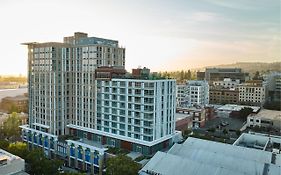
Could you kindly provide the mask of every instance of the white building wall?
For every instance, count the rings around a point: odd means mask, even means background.
[[[208,104],[209,104],[209,86],[207,82],[208,81],[187,81],[187,90],[188,102],[188,106],[199,105],[204,106]]]
[[[250,86],[248,85],[244,86],[243,84],[239,86],[239,101],[242,102],[256,103],[263,104],[265,101],[266,91],[266,87],[264,86],[259,87],[255,86]]]
[[[180,84],[176,86],[177,88],[176,93],[177,91],[176,96],[177,107],[186,107],[188,103],[188,99],[187,88],[186,84]]]
[[[67,124],[72,124],[84,127],[94,128],[95,118],[95,108],[94,104],[95,96],[95,86],[94,82],[95,78],[95,69],[100,66],[110,66],[125,67],[125,49],[118,46],[118,42],[104,39],[97,39],[101,42],[92,43],[92,38],[85,38],[78,45],[74,44],[72,45],[64,43],[44,43],[28,44],[29,70],[29,123],[30,127],[36,129],[57,135],[62,135],[67,134],[65,129]]]
[[[97,80],[98,90],[97,99],[97,125],[96,129],[108,133],[145,141],[152,141],[174,133],[175,129],[175,119],[174,115],[175,111],[175,102],[176,86],[174,80],[149,80],[127,79],[113,79],[110,81]],[[115,97],[118,100],[114,100]]]

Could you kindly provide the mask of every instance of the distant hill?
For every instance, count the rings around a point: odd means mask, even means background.
[[[280,71],[281,73],[281,62],[263,63],[265,62],[236,62],[238,63],[228,64],[214,66],[210,66],[204,67],[204,69],[207,68],[217,67],[218,68],[240,68],[245,72],[250,72],[248,73],[253,74],[257,71],[261,72],[274,71]]]

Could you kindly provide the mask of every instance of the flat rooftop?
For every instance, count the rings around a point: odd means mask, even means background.
[[[15,174],[19,173],[19,174],[24,172],[25,168],[25,161],[19,157],[12,154],[4,150],[0,149],[0,173],[1,175],[8,174]]]
[[[258,117],[266,119],[275,120],[281,120],[281,111],[273,110],[262,109],[258,112],[260,113],[254,114],[251,115],[257,117]]]
[[[85,37],[87,38],[82,38],[78,39],[77,44],[78,45],[106,45],[116,47],[118,47],[118,41],[116,40],[112,40],[103,38],[93,37]]]
[[[261,108],[257,106],[253,106],[239,105],[231,104],[228,104],[224,105],[216,109],[223,111],[239,111],[243,108],[252,108],[254,113],[257,113],[260,109]]]
[[[20,158],[19,157],[12,154],[4,150],[0,149],[0,160],[2,160],[6,159],[8,161],[12,161],[16,159],[22,159]]]
[[[275,153],[279,155],[279,162],[281,166],[281,136],[272,135],[268,135],[259,133],[244,133],[232,144],[236,146],[237,146],[250,148],[262,150],[268,152]]]
[[[190,114],[179,113],[175,113],[175,115],[176,121],[186,118],[192,118],[194,117]]]
[[[261,150],[242,147],[228,144],[205,140],[190,137],[182,144],[175,144],[167,153],[161,152],[157,152],[153,158],[145,165],[139,173],[142,175],[146,175],[154,173],[159,173],[162,175],[178,174],[176,175],[203,175],[207,174],[222,175],[235,175],[272,174],[279,174],[281,170],[280,163],[281,165],[281,158],[280,154],[274,155],[274,164],[272,161],[273,153]]]
[[[206,68],[206,71],[211,71],[226,72],[235,72],[233,73],[238,72],[240,73],[242,70],[241,68],[215,68],[209,67],[211,68]]]

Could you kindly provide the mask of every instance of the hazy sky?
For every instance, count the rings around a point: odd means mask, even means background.
[[[85,32],[92,36],[118,40],[120,44],[126,48],[126,67],[129,71],[132,67],[144,66],[149,67],[154,71],[158,71],[194,68],[209,65],[232,63],[240,61],[261,61],[268,62],[281,60],[280,9],[280,0],[137,0],[57,0],[8,0],[0,2],[1,39],[0,74],[27,74],[27,50],[25,46],[20,45],[20,43],[34,41],[40,42],[51,41],[62,41],[64,36],[70,36],[76,31]]]

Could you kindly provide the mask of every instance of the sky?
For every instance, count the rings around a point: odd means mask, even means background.
[[[92,36],[118,40],[120,45],[126,48],[126,69],[129,70],[140,66],[149,68],[153,71],[161,71],[184,70],[206,66],[239,62],[268,62],[281,61],[281,23],[280,0],[237,0],[233,1],[219,0],[140,0],[136,1],[128,0],[9,0],[0,2],[0,14],[1,28],[0,36],[1,40],[0,45],[1,52],[0,59],[0,74],[27,74],[27,48],[20,43],[36,41],[41,42],[53,41],[62,42],[64,36],[71,36],[75,32],[85,32]]]

